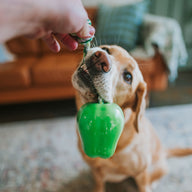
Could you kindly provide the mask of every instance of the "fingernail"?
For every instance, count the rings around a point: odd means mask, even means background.
[[[85,31],[83,31],[79,33],[79,37],[84,38],[89,38],[94,36],[95,32],[95,28],[93,26],[89,26],[88,32],[87,32],[85,36]]]
[[[95,28],[93,26],[89,26],[89,34],[91,37],[94,36],[95,32]]]
[[[87,25],[84,26],[82,30],[77,33],[77,35],[81,38],[89,38],[93,36],[94,36],[95,32],[95,28],[92,26],[87,24]]]

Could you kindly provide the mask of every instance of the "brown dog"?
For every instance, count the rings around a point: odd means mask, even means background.
[[[166,158],[170,156],[182,156],[192,154],[192,149],[181,149],[165,150],[162,146],[149,120],[145,118],[144,114],[145,110],[145,106],[146,84],[143,79],[142,75],[136,62],[125,50],[117,46],[102,46],[90,49],[85,59],[78,67],[73,76],[72,81],[74,86],[77,90],[76,98],[77,108],[79,109],[84,104],[88,102],[97,102],[99,96],[107,102],[113,102],[119,105],[123,110],[125,118],[125,123],[123,131],[118,142],[115,153],[110,159],[93,158],[89,158],[84,152],[82,148],[80,138],[78,133],[79,140],[78,145],[83,157],[92,169],[96,184],[95,192],[105,192],[104,185],[106,181],[113,182],[118,182],[128,177],[133,177],[136,181],[141,192],[150,192],[152,182],[162,177],[167,171]]]

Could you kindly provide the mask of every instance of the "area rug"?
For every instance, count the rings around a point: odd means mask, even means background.
[[[0,192],[83,192],[87,192],[93,190],[93,180],[89,168],[82,159],[77,149],[77,143],[75,125],[76,124],[75,117],[65,117],[52,119],[8,123],[0,124]],[[146,114],[152,122],[158,134],[165,146],[172,147],[180,146],[183,147],[192,147],[192,104],[188,105],[174,106],[169,107],[153,108],[147,109]],[[157,192],[192,192],[192,156],[181,158],[175,158],[168,160],[170,170],[168,174],[160,180],[155,190]],[[129,192],[138,191],[129,180],[119,184],[106,184],[107,191]]]

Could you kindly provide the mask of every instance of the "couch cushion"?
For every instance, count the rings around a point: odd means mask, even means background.
[[[143,20],[143,16],[147,9],[148,4],[148,0],[144,0],[140,2],[130,5],[123,6],[117,7],[110,7],[105,5],[101,5],[98,10],[98,15],[96,31],[96,38],[98,43],[105,44],[117,44],[121,46],[129,51],[135,47],[137,43],[140,29]]]
[[[21,36],[23,37],[19,37],[9,40],[6,44],[11,53],[15,54],[20,57],[21,56],[32,56],[36,55],[35,56],[40,54],[41,52],[39,44],[39,40],[35,40],[29,39],[25,37]]]
[[[29,87],[29,86],[31,83],[30,69],[31,65],[37,60],[34,58],[31,57],[27,58],[22,58],[15,60],[17,61],[5,63],[0,65],[0,90],[4,89],[23,88]]]
[[[33,66],[32,71],[32,75],[33,85],[36,86],[46,86],[57,85],[61,84],[62,85],[71,86],[71,76],[82,57],[82,51],[80,54],[80,52],[75,55],[72,53],[65,53],[63,56],[62,54],[56,55],[49,55],[45,56],[41,59],[34,65]]]

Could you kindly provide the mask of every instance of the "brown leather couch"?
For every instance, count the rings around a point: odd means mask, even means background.
[[[63,47],[61,52],[57,54],[52,53],[47,47],[42,40],[31,40],[21,37],[10,40],[7,44],[9,50],[17,56],[14,62],[6,63],[0,65],[0,104],[5,104],[38,101],[72,98],[73,98],[75,93],[71,83],[71,76],[75,69],[75,68],[82,58],[83,52],[83,48],[81,45],[76,52],[69,52],[67,49]],[[156,47],[156,53],[153,58],[147,59],[135,58],[139,64],[141,70],[148,86],[148,90],[164,90],[167,86],[167,71],[166,66]],[[87,10],[90,18],[95,26],[97,10],[96,8],[88,8]]]

